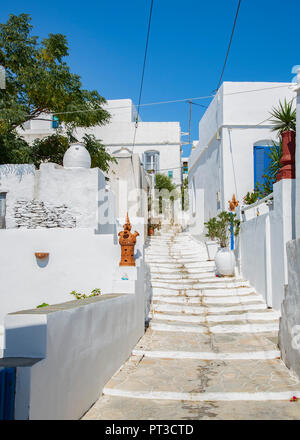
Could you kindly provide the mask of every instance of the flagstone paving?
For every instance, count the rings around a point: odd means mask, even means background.
[[[105,386],[102,396],[85,415],[83,419],[125,420],[144,419],[204,420],[247,419],[300,419],[300,401],[291,402],[292,395],[300,399],[300,382],[281,361],[277,343],[279,312],[267,308],[263,298],[240,276],[219,278],[215,276],[214,263],[207,260],[206,244],[196,241],[186,233],[175,234],[171,231],[152,238],[146,252],[146,261],[150,268],[151,276],[152,301],[147,330],[134,349],[130,358]]]

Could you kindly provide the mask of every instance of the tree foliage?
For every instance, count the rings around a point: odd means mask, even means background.
[[[111,115],[101,106],[107,101],[95,90],[89,91],[83,88],[79,76],[71,72],[65,60],[68,55],[68,47],[66,37],[61,34],[52,34],[40,41],[37,36],[32,36],[32,27],[28,13],[18,15],[10,15],[6,23],[0,23],[0,63],[5,67],[6,75],[6,88],[0,90],[0,163],[20,163],[29,162],[37,165],[44,161],[54,161],[62,164],[63,153],[67,148],[71,138],[73,142],[77,139],[71,134],[76,127],[90,127],[107,123]],[[64,128],[66,135],[59,132],[44,139],[35,141],[32,150],[17,133],[16,128],[23,127],[26,122],[39,117],[44,116],[55,114]],[[105,152],[105,147],[93,137],[89,136],[84,139],[85,144],[92,154],[92,166],[98,166],[105,170],[112,158]]]
[[[159,190],[166,189],[171,192],[172,191],[176,189],[176,185],[174,184],[169,176],[159,173],[158,172],[155,176],[155,188]]]

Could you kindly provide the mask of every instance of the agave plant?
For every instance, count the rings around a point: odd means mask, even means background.
[[[291,130],[296,131],[296,110],[293,106],[293,101],[287,102],[285,98],[283,105],[280,100],[278,108],[274,107],[272,109],[271,115],[274,119],[271,120],[274,126],[273,125],[272,131],[277,131],[279,135],[286,131]]]

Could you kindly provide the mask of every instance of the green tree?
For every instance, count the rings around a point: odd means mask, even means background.
[[[177,188],[176,186],[172,181],[170,177],[160,173],[155,174],[155,188],[159,191],[166,190],[172,193],[169,199],[173,202],[175,198],[179,198],[179,194],[176,190]],[[159,213],[162,213],[162,197],[163,196],[159,195]]]
[[[189,208],[188,188],[188,177],[187,177],[183,179],[183,180],[181,188],[181,200],[182,210],[187,211]]]
[[[82,88],[80,77],[75,74],[71,73],[65,59],[68,55],[68,48],[66,37],[61,34],[51,34],[40,42],[38,37],[32,35],[32,27],[29,14],[10,15],[6,23],[0,23],[0,62],[6,69],[6,88],[0,91],[0,163],[21,163],[28,162],[38,164],[43,161],[57,161],[61,164],[62,153],[67,147],[67,142],[76,140],[72,134],[75,127],[91,127],[97,125],[103,125],[109,121],[109,113],[101,106],[107,101],[95,90],[89,91]],[[55,114],[63,125],[67,135],[60,133],[34,143],[33,151],[17,133],[16,129],[23,126],[28,121],[46,115]],[[97,140],[90,137],[85,139],[85,145],[93,151],[92,163],[96,166],[106,169],[111,158],[104,150],[104,146]]]
[[[176,185],[174,184],[169,176],[159,173],[158,172],[155,176],[155,188],[159,190],[166,189],[171,192],[172,191],[176,189]]]

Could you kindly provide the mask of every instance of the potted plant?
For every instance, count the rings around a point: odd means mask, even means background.
[[[219,245],[217,239],[216,241],[217,225],[217,221],[216,217],[214,217],[210,219],[204,224],[206,227],[207,231],[206,235],[210,240],[206,240],[206,244],[208,255],[208,260],[210,261],[214,260],[216,254],[219,248]]]
[[[149,223],[148,224],[148,234],[149,236],[154,235],[155,231],[155,229],[159,228],[159,224]]]
[[[236,214],[231,213],[224,211],[218,215],[216,223],[216,238],[219,240],[220,248],[216,254],[215,258],[216,270],[218,274],[228,276],[234,276],[235,261],[235,257],[233,251],[228,248],[228,245],[231,232],[231,223],[233,228],[233,232],[236,237],[239,233],[239,226],[240,222],[236,218]]]
[[[283,105],[279,100],[279,108],[273,108],[271,114],[274,119],[272,120],[273,126],[272,131],[277,132],[282,142],[281,150],[282,152],[279,164],[276,159],[274,166],[276,170],[277,166],[276,182],[286,178],[295,178],[295,150],[296,144],[295,140],[296,136],[296,110],[293,105],[293,99],[289,103],[285,100]]]

